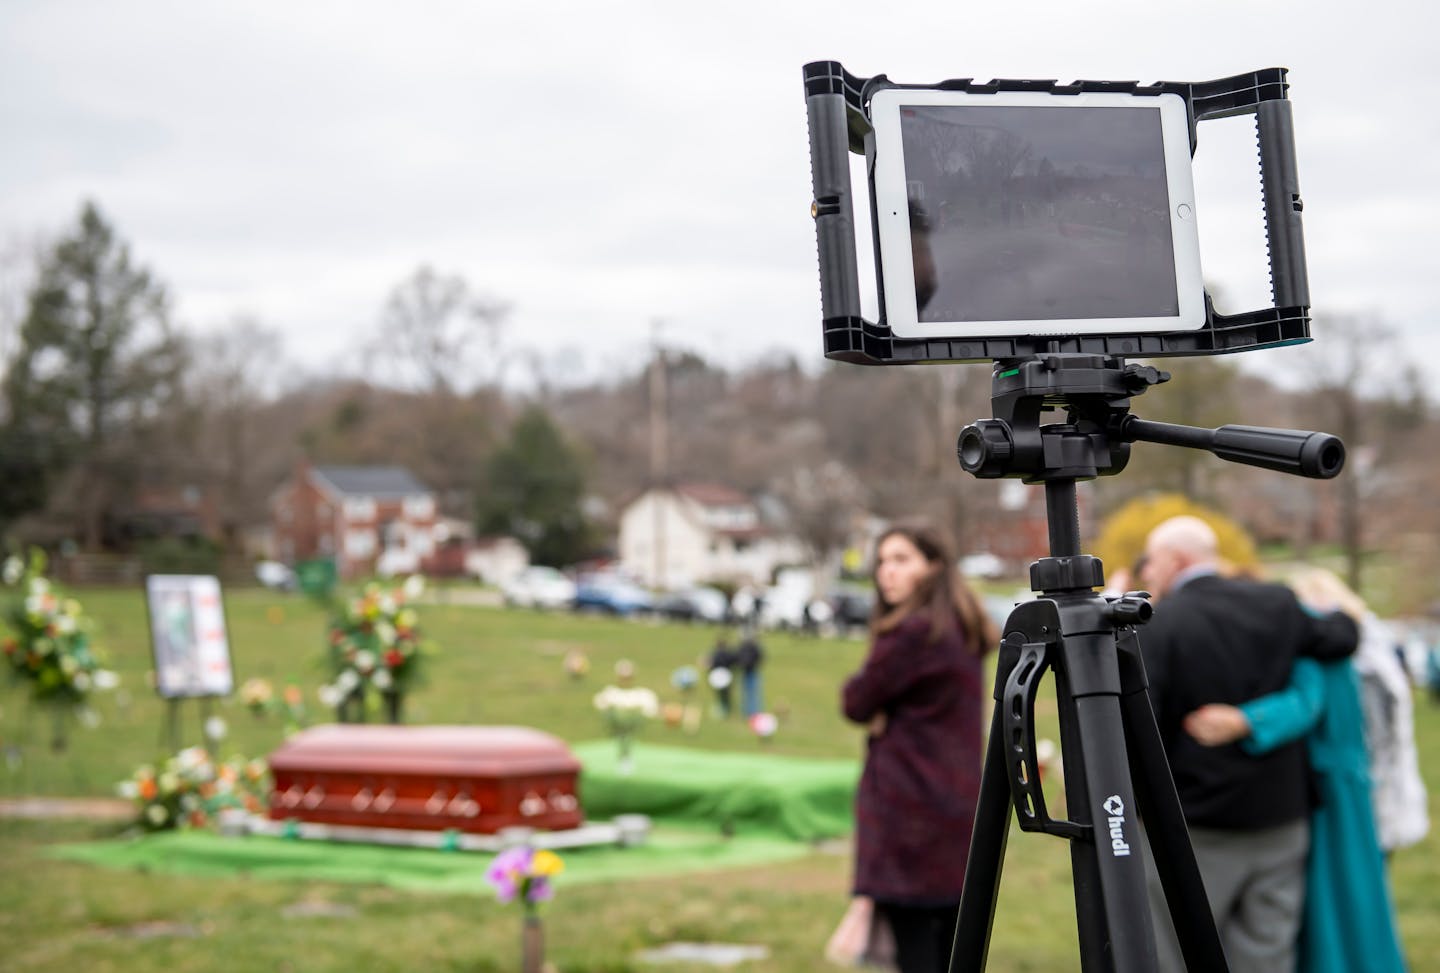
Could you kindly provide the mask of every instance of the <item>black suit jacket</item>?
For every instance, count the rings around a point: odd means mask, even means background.
[[[1308,768],[1302,742],[1283,746],[1263,756],[1249,756],[1236,745],[1205,748],[1184,732],[1181,722],[1186,714],[1206,703],[1240,704],[1287,687],[1295,659],[1303,655],[1325,661],[1347,657],[1355,650],[1359,635],[1357,625],[1343,613],[1317,617],[1306,611],[1287,587],[1205,575],[1191,580],[1157,603],[1153,619],[1139,631],[1152,704],[1187,821],[1195,825],[1219,829],[1250,830],[1278,826],[1307,816],[1309,808]]]

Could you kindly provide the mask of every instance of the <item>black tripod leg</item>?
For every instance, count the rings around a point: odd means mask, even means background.
[[[1075,703],[1086,776],[1084,809],[1071,803],[1069,818],[1078,823],[1092,823],[1092,840],[1072,840],[1072,862],[1081,856],[1088,858],[1084,868],[1074,868],[1077,885],[1077,915],[1083,968],[1133,973],[1154,971],[1156,963],[1155,941],[1148,915],[1143,859],[1132,853],[1131,843],[1138,834],[1133,809],[1133,787],[1126,755],[1127,745],[1118,699],[1112,695],[1078,696]],[[1085,874],[1098,878],[1099,894],[1081,902],[1079,881]],[[1103,929],[1104,939],[1090,938]]]
[[[1121,700],[1137,802],[1145,822],[1147,838],[1186,965],[1192,973],[1229,970],[1211,912],[1209,902],[1191,844],[1185,819],[1152,709],[1136,640],[1132,637],[1119,640],[1119,658],[1123,690]]]
[[[949,969],[954,973],[985,969],[1011,816],[1012,799],[1007,776],[1001,718],[997,709],[992,721],[971,840],[953,950]]]
[[[1002,643],[996,673],[995,707],[992,717],[970,845],[950,967],[951,973],[963,973],[985,969],[1011,816],[1012,796],[1008,780],[1001,703],[1006,682],[1018,659],[1018,650]]]

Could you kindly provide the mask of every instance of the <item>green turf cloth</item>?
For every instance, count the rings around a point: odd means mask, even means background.
[[[51,846],[46,853],[58,858],[109,867],[189,876],[380,884],[403,889],[445,893],[494,894],[483,873],[494,855],[487,853],[339,843],[260,836],[226,837],[203,831],[157,833],[134,839]],[[728,840],[713,831],[657,827],[644,846],[629,848],[606,846],[559,850],[566,867],[558,881],[561,885],[651,877],[765,864],[794,859],[810,853],[810,846],[769,836],[737,836]]]
[[[624,813],[644,813],[659,821],[673,821],[719,827],[727,821],[738,835],[774,835],[804,842],[847,834],[852,830],[854,794],[860,771],[857,761],[784,757],[758,751],[746,753],[709,751],[650,743],[642,738],[632,745],[633,769],[628,776],[618,772],[618,747],[610,740],[589,741],[571,746],[583,766],[580,784],[582,804],[589,819],[605,820]]]

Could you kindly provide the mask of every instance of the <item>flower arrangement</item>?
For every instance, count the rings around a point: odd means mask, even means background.
[[[752,732],[763,742],[769,742],[778,728],[778,719],[774,714],[767,712],[758,712],[749,717],[747,723]]]
[[[573,649],[566,653],[563,661],[566,673],[571,679],[577,681],[583,679],[590,669],[590,662],[588,656],[583,650]]]
[[[168,758],[159,767],[144,764],[117,786],[118,794],[136,803],[140,826],[150,831],[207,826],[223,809],[234,808],[257,814],[264,808],[268,770],[263,761],[236,757],[218,765],[203,747],[189,747]]]
[[[338,601],[332,614],[329,638],[329,661],[333,680],[319,691],[322,703],[340,709],[358,703],[360,719],[382,699],[388,704],[390,722],[399,722],[399,701],[419,683],[422,657],[430,648],[421,641],[418,614],[409,604],[423,592],[423,579],[413,575],[400,586],[388,590],[375,583],[367,584],[358,596]]]
[[[503,904],[519,900],[528,912],[536,912],[539,903],[550,900],[554,893],[552,879],[563,871],[564,865],[559,856],[548,850],[535,850],[527,846],[518,846],[501,851],[492,862],[486,874],[487,879],[495,888],[497,897]]]
[[[560,857],[547,850],[535,850],[527,846],[518,846],[501,851],[492,862],[486,873],[487,880],[494,886],[498,898],[503,904],[518,900],[524,908],[524,923],[522,937],[522,973],[540,973],[543,967],[543,931],[538,913],[540,904],[551,899],[554,893],[553,879],[563,871],[564,865]]]
[[[671,685],[680,692],[682,699],[680,705],[680,717],[677,723],[688,733],[693,734],[699,731],[701,716],[701,709],[693,700],[694,692],[700,681],[699,671],[694,665],[684,665],[675,669],[671,675]],[[668,717],[667,724],[671,724]]]
[[[255,677],[246,680],[239,688],[239,696],[242,703],[257,717],[265,715],[274,703],[274,690],[272,684],[266,679]]]
[[[626,659],[616,664],[617,685],[608,685],[595,695],[592,703],[604,716],[609,733],[615,737],[619,750],[619,766],[621,773],[629,773],[632,768],[630,750],[634,735],[650,720],[660,712],[659,698],[652,690],[633,686],[634,668]]]
[[[0,644],[14,680],[29,684],[31,698],[41,703],[90,715],[86,707],[94,691],[114,689],[119,683],[117,675],[101,666],[101,656],[92,646],[90,636],[91,623],[76,600],[62,596],[44,575],[44,555],[33,551],[27,565],[15,557],[8,558],[3,569],[4,578],[20,590],[5,611],[4,619],[12,634]],[[57,749],[63,748],[63,737],[57,736]]]

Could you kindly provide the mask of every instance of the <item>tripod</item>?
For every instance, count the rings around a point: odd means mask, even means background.
[[[955,973],[985,968],[1012,805],[1020,827],[1069,839],[1080,952],[1084,973],[1148,973],[1156,968],[1156,944],[1149,914],[1136,811],[1146,821],[1146,835],[1188,970],[1228,970],[1150,703],[1136,629],[1153,611],[1144,591],[1107,599],[1093,590],[1104,585],[1101,561],[1081,553],[1075,482],[1121,471],[1128,461],[1130,442],[1145,441],[1207,449],[1223,459],[1316,478],[1334,477],[1344,464],[1344,445],[1328,434],[1231,425],[1211,430],[1142,420],[1129,413],[1129,398],[1169,379],[1168,373],[1099,355],[1059,354],[997,362],[991,387],[995,418],[976,422],[962,431],[958,449],[963,469],[980,478],[1013,476],[1045,486],[1050,554],[1031,565],[1031,587],[1040,597],[1017,607],[1007,620],[997,666],[993,713],[950,968]],[[1045,670],[1054,671],[1069,820],[1049,817],[1037,770],[1033,704]],[[1065,408],[1067,421],[1040,425],[1046,410]]]

